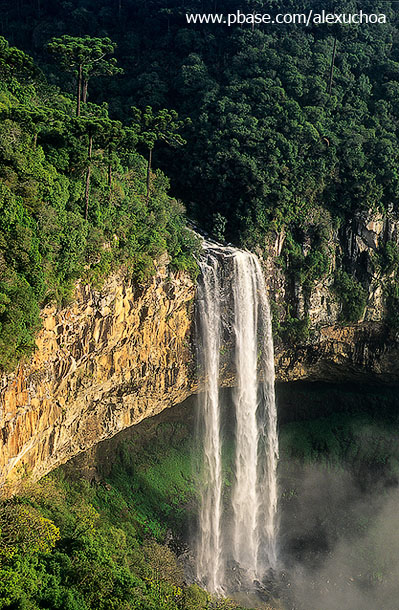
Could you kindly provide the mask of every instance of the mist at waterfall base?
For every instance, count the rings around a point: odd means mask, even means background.
[[[283,607],[298,610],[397,610],[399,606],[399,527],[398,518],[399,490],[383,490],[377,485],[373,494],[360,492],[357,481],[346,471],[331,473],[319,465],[304,469],[298,479],[302,486],[301,498],[296,509],[297,525],[293,524],[289,535],[292,546],[281,553],[285,566],[285,583],[280,592],[281,598],[287,602]]]
[[[303,456],[297,446],[300,433],[299,427],[287,442],[284,424],[282,431],[283,443],[279,468],[279,498],[278,519],[275,513],[277,501],[270,492],[270,484],[277,491],[275,464],[277,457],[274,393],[270,393],[273,372],[265,368],[266,387],[251,375],[259,357],[258,333],[259,307],[249,307],[246,295],[257,300],[260,292],[251,258],[251,273],[244,279],[237,268],[236,251],[217,247],[203,263],[202,272],[205,278],[200,299],[202,325],[198,348],[206,371],[207,391],[201,396],[197,437],[204,449],[204,487],[197,531],[196,558],[196,580],[212,592],[232,595],[244,606],[293,610],[399,610],[399,495],[398,491],[399,455],[395,455],[399,425],[395,414],[391,439],[381,423],[364,422],[362,409],[374,390],[359,396],[353,421],[337,421],[337,412],[348,408],[345,394],[333,402],[330,422],[324,401],[316,424],[309,418],[310,433]],[[230,391],[219,388],[219,371],[229,366],[225,355],[234,353],[236,388]],[[375,439],[389,445],[385,454],[381,456],[375,446]],[[253,444],[243,457],[239,426],[246,442]],[[340,459],[332,459],[329,450],[339,447]],[[263,452],[252,450],[263,435]],[[320,428],[320,438],[313,439],[315,424]],[[298,394],[294,404],[306,404],[304,398]],[[259,486],[265,473],[273,480]],[[239,291],[232,281],[232,268],[234,280],[246,288]],[[370,410],[375,414],[380,406],[377,399]],[[278,520],[279,526],[279,556],[276,560]],[[240,421],[240,406],[244,405],[245,421]],[[272,518],[267,523],[259,517],[268,513]],[[399,402],[396,398],[394,413],[398,412]],[[354,428],[349,439],[347,426]],[[248,268],[249,259],[240,260]],[[270,343],[266,350],[270,362]],[[224,263],[230,258],[230,268]],[[237,314],[237,304],[243,309]]]
[[[399,606],[399,443],[399,388],[360,384],[293,383],[276,388],[280,422],[280,457],[279,472],[280,556],[283,566],[279,598],[285,601],[283,608],[291,610],[397,610]]]
[[[232,561],[228,564],[225,576],[229,586],[226,593],[244,607],[278,610],[399,610],[399,451],[399,387],[388,390],[380,386],[367,387],[363,384],[355,384],[349,389],[342,384],[304,383],[277,384],[276,392],[280,429],[279,489],[278,518],[279,524],[277,569],[266,573],[262,583],[251,583]],[[235,476],[235,409],[232,389],[222,387],[219,391],[224,450],[222,474],[225,486],[223,526],[229,533],[233,517],[230,498]]]

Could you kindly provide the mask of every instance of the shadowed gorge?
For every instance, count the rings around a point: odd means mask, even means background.
[[[284,570],[258,588],[256,596],[248,594],[244,575],[236,572],[236,603],[252,608],[334,609],[337,602],[354,610],[396,607],[398,542],[395,533],[399,457],[397,445],[398,421],[398,387],[382,388],[348,385],[300,384],[278,384],[276,392],[280,424],[280,560],[284,562]],[[199,513],[198,475],[192,470],[191,451],[196,447],[198,461],[202,461],[202,448],[195,441],[195,399],[191,398],[185,403],[145,421],[94,447],[42,481],[36,490],[27,488],[24,498],[36,498],[34,505],[53,519],[64,537],[72,535],[73,544],[65,539],[55,560],[62,561],[61,570],[65,570],[67,555],[75,562],[85,560],[77,545],[97,540],[103,544],[107,520],[113,520],[113,535],[120,542],[123,530],[135,550],[141,577],[154,570],[153,575],[144,587],[140,585],[141,596],[151,596],[156,589],[165,593],[168,582],[192,582],[195,578],[195,555],[189,544]],[[73,533],[74,523],[68,515],[60,512],[61,491],[57,492],[58,509],[45,490],[51,482],[52,490],[65,487],[69,493],[68,510],[80,520],[90,501],[100,515],[102,521],[94,521],[94,529],[85,532],[84,526]],[[156,555],[152,547],[146,549],[146,567],[138,563],[135,539],[154,538],[161,547],[166,542],[184,567],[185,577],[178,572],[164,549]],[[224,476],[232,483],[234,479],[234,451],[225,453]],[[233,446],[234,429],[231,416],[226,418],[224,427],[226,443]],[[86,591],[78,573],[71,571],[69,577],[77,590]],[[233,410],[232,390],[221,391],[229,412]],[[91,555],[91,569],[97,574],[102,555]],[[293,412],[290,405],[299,398],[301,406],[300,412]],[[194,599],[195,590],[191,588],[179,598]],[[198,598],[199,608],[208,607],[206,600]],[[124,543],[118,554],[126,553]]]

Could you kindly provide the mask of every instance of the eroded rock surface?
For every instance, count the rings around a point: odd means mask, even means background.
[[[17,372],[1,379],[0,413],[0,484],[5,493],[15,490],[24,475],[37,479],[80,452],[153,414],[182,401],[195,390],[190,334],[192,330],[192,310],[195,287],[186,274],[168,275],[165,269],[161,269],[146,287],[138,287],[122,274],[112,275],[99,293],[82,284],[77,284],[74,304],[62,310],[47,306],[42,312],[43,326],[37,337],[37,349],[30,361],[21,365]]]
[[[12,374],[3,376],[0,382],[0,488],[5,495],[15,492],[24,476],[37,479],[74,456],[140,421],[182,401],[199,390],[202,383],[196,379],[195,351],[193,339],[195,285],[185,273],[172,274],[162,266],[155,277],[145,286],[136,286],[126,275],[119,273],[108,279],[101,292],[79,283],[71,306],[61,309],[47,307],[42,311],[43,327],[37,338],[37,349],[31,359]],[[363,322],[345,326],[337,323],[339,309],[331,293],[331,276],[314,287],[307,308],[311,323],[310,337],[302,344],[275,343],[276,380],[285,381],[306,380],[339,382],[345,380],[392,383],[399,381],[399,337],[387,329],[381,321],[383,307],[369,297],[368,314]],[[271,301],[277,308],[289,298],[283,274],[270,257],[264,264]],[[230,331],[221,352],[222,372],[221,386],[233,386],[235,381],[234,364],[229,357]],[[372,247],[379,235],[380,224],[368,222],[358,226],[357,237],[363,236]],[[390,238],[397,229],[392,224],[382,227]],[[296,297],[298,311],[301,306],[301,294],[298,289]],[[282,236],[276,246],[281,249]]]

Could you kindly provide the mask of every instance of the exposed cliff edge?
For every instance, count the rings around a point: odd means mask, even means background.
[[[99,293],[81,284],[77,284],[73,306],[60,310],[48,306],[42,313],[43,327],[36,340],[37,349],[29,362],[20,366],[18,372],[1,378],[0,417],[0,484],[6,493],[14,491],[24,474],[37,479],[80,452],[153,414],[182,401],[195,390],[190,340],[194,286],[187,274],[168,274],[163,267],[146,287],[138,287],[121,274],[111,276]]]
[[[42,311],[43,327],[37,338],[37,349],[32,358],[12,374],[3,376],[0,388],[0,488],[5,494],[14,492],[25,475],[37,479],[74,456],[130,426],[173,405],[180,403],[198,390],[193,343],[193,304],[196,287],[186,273],[173,274],[165,267],[160,267],[156,276],[145,286],[136,286],[126,274],[118,273],[109,278],[100,292],[81,283],[77,284],[73,305],[60,310],[49,306]],[[331,324],[327,309],[323,324],[323,310],[318,309],[313,321],[310,337],[302,344],[276,343],[276,378],[281,381],[306,380],[334,381],[364,379],[391,383],[399,380],[399,340],[379,321],[367,321],[349,326]],[[224,360],[224,385],[234,385],[234,371],[226,355],[221,355]],[[272,284],[271,300],[276,303],[280,299],[278,282]]]
[[[323,252],[328,261],[327,268],[313,278],[311,284],[305,274],[306,258],[312,252],[314,236],[320,218],[315,221],[309,218],[304,223],[300,252],[296,259],[288,257],[283,266],[285,233],[276,234],[276,239],[269,244],[265,270],[270,288],[277,319],[286,321],[289,313],[300,328],[306,328],[305,337],[297,336],[276,341],[276,365],[279,379],[285,381],[300,379],[335,381],[354,380],[367,377],[371,381],[396,382],[399,378],[399,331],[396,320],[392,325],[392,318],[397,318],[397,301],[391,298],[397,284],[399,245],[399,221],[396,215],[366,210],[355,215],[349,224],[334,228],[330,217],[323,215],[324,245]],[[336,283],[337,273],[345,269],[349,272],[350,284],[345,295]],[[345,311],[345,299],[357,310],[351,312]],[[344,322],[349,312],[356,321],[351,323]],[[294,266],[301,256],[302,271]]]

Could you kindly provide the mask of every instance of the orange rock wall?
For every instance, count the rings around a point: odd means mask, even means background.
[[[122,274],[113,275],[99,292],[79,283],[71,306],[60,310],[51,306],[42,311],[43,326],[37,337],[37,349],[29,362],[22,364],[16,372],[0,379],[0,493],[7,495],[17,491],[20,481],[26,476],[37,479],[71,458],[124,429],[185,400],[188,396],[198,391],[192,345],[194,285],[186,274],[169,274],[163,267],[145,287],[138,287]],[[375,321],[344,327],[336,325],[324,326],[314,331],[311,340],[304,345],[277,345],[275,350],[276,376],[279,381],[310,380],[342,381],[347,380],[361,380],[394,383],[399,380],[399,339],[389,338],[383,324]],[[224,364],[221,385],[232,386],[235,378],[234,364],[227,360]]]
[[[42,313],[43,326],[37,337],[37,349],[29,362],[21,365],[16,373],[4,376],[0,381],[0,489],[6,494],[16,490],[22,477],[27,476],[37,479],[80,452],[151,415],[182,401],[195,390],[190,340],[194,286],[186,274],[169,275],[163,268],[146,287],[138,287],[121,274],[111,277],[99,293],[82,284],[77,285],[74,303],[65,309],[45,308]]]

